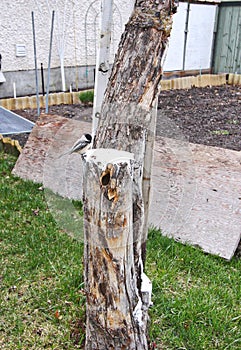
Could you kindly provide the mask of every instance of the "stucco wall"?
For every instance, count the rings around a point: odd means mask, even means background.
[[[60,58],[64,58],[66,86],[68,90],[71,84],[74,90],[93,86],[94,69],[98,44],[97,40],[100,18],[101,0],[29,0],[17,0],[13,2],[8,0],[1,0],[0,27],[1,32],[0,51],[2,58],[2,71],[6,79],[5,83],[0,84],[0,97],[13,97],[13,83],[15,83],[17,96],[35,93],[35,71],[32,22],[32,10],[34,14],[38,70],[43,63],[46,87],[46,72],[48,65],[52,12],[55,11],[54,22],[54,30],[51,63],[50,92],[60,91],[62,87],[61,81]],[[134,0],[114,0],[113,15],[113,30],[110,62],[113,62],[115,52],[122,33],[134,6]],[[17,57],[15,48],[18,44],[23,45],[27,51],[25,56]],[[40,74],[39,76],[39,89],[42,91]]]
[[[15,81],[18,96],[35,93],[35,81],[32,24],[31,12],[34,12],[37,51],[38,70],[42,62],[45,70],[45,86],[46,84],[46,73],[48,62],[52,10],[55,10],[54,32],[51,65],[50,92],[60,91],[62,87],[61,82],[60,57],[64,57],[65,77],[67,90],[71,84],[73,89],[80,89],[93,86],[94,69],[97,51],[97,41],[100,17],[101,0],[27,0],[18,0],[14,2],[7,0],[1,0],[0,28],[1,32],[0,51],[2,58],[2,70],[6,79],[5,83],[0,84],[0,97],[13,97],[13,85]],[[198,70],[210,67],[213,39],[213,32],[215,21],[216,5],[191,4],[186,44],[185,70]],[[184,37],[185,25],[187,14],[187,3],[179,3],[178,13],[174,15],[174,21],[167,56],[164,65],[164,71],[183,70]],[[135,0],[114,0],[113,24],[111,54],[110,62],[113,62],[115,52],[117,48],[120,36],[133,8]],[[16,44],[24,45],[26,49],[26,56],[16,57]],[[39,90],[42,91],[40,75],[39,77]]]
[[[9,71],[34,69],[33,37],[31,12],[34,11],[36,37],[37,53],[38,62],[47,67],[48,59],[52,9],[55,11],[55,16],[53,46],[51,66],[57,68],[60,64],[60,56],[64,54],[64,62],[65,66],[75,66],[95,63],[95,30],[98,30],[100,4],[100,0],[91,1],[85,0],[21,0],[10,1],[8,0],[1,0],[1,6],[0,23],[1,33],[0,52],[2,55],[2,71],[5,72]],[[115,0],[114,22],[116,23],[114,37],[117,41],[131,12],[134,0]],[[16,57],[16,44],[26,45],[26,57]],[[86,29],[88,33],[85,38]],[[86,52],[86,45],[89,46]]]

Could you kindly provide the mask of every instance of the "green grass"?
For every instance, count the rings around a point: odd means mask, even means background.
[[[164,237],[161,238],[157,231],[151,231],[149,235],[148,248],[147,271],[153,282],[153,298],[154,306],[151,310],[151,338],[160,344],[160,349],[185,349],[189,350],[210,349],[241,349],[241,343],[241,260],[236,258],[229,262],[217,257],[207,255],[196,249],[186,246]]]
[[[10,174],[16,158],[0,153],[0,250],[0,349],[78,349],[83,338],[84,309],[85,301],[83,293],[83,269],[82,265],[83,245],[66,234],[57,225],[52,217],[45,200],[44,193],[39,185],[23,181]],[[210,349],[232,350],[241,348],[241,260],[235,258],[229,263],[219,258],[207,255],[197,249],[182,245],[160,235],[159,231],[151,230],[149,235],[146,271],[153,283],[153,306],[150,310],[150,340],[156,344],[156,349],[185,349],[189,350]],[[73,202],[74,207],[81,212],[82,208],[78,202]]]
[[[16,159],[0,153],[0,191],[1,195],[0,210],[0,247],[1,251],[0,260],[0,349],[75,349],[81,347],[74,345],[77,336],[75,323],[80,319],[84,320],[84,305],[82,267],[83,246],[77,241],[73,240],[58,228],[48,210],[44,197],[44,193],[38,185],[15,178],[9,173]]]
[[[94,90],[88,90],[86,91],[80,92],[79,96],[79,100],[83,103],[86,104],[93,103],[94,97]]]
[[[218,135],[225,136],[223,135],[228,135],[231,133],[227,130],[214,130],[210,133],[214,135]]]

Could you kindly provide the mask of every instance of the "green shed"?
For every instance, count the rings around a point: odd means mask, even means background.
[[[213,67],[213,73],[236,73],[241,74],[241,1],[230,1],[226,0],[221,2],[219,6],[217,21],[217,27],[215,40],[214,44]]]

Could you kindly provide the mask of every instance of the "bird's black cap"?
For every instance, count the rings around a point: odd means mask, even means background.
[[[85,134],[86,139],[90,142],[92,141],[92,136],[89,134]]]

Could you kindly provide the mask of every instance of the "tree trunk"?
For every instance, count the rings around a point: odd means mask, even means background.
[[[136,279],[133,246],[133,213],[132,206],[133,184],[133,168],[135,164],[132,153],[113,150],[96,149],[98,150],[89,151],[86,161],[84,159],[84,211],[86,235],[85,254],[85,286],[87,294],[86,349],[147,349],[146,337],[141,327],[141,301]]]
[[[94,150],[88,151],[84,167],[84,189],[85,245],[85,279],[87,299],[87,314],[86,349],[148,349],[147,333],[148,309],[151,302],[151,283],[143,271],[145,259],[145,245],[147,237],[147,222],[146,218],[148,207],[148,196],[150,184],[150,171],[145,168],[145,154],[151,155],[151,149],[146,147],[153,144],[154,136],[155,101],[162,72],[161,63],[171,28],[171,16],[176,10],[173,0],[137,0],[134,11],[122,36],[110,79],[108,84],[94,141],[94,148],[99,149],[106,161],[97,163],[90,155]],[[114,157],[110,158],[111,149],[134,153],[134,159],[129,167],[127,162],[120,161]],[[149,182],[144,185],[145,177]]]

